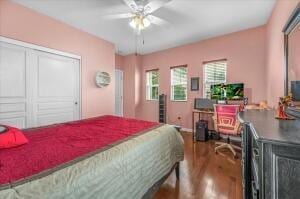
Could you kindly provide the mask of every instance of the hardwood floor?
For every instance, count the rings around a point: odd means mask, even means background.
[[[184,161],[180,163],[180,181],[176,180],[175,172],[173,172],[155,195],[154,199],[228,199],[242,199],[242,184],[241,163],[240,158],[234,160],[231,154],[225,151],[215,155],[214,148],[214,141],[211,140],[207,142],[199,142],[193,143],[191,133],[182,133],[185,143],[185,157]]]

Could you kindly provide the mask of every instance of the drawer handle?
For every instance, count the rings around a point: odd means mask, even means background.
[[[259,150],[255,148],[253,149],[253,153],[255,157],[259,157]]]

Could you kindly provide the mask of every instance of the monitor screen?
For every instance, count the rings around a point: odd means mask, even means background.
[[[211,85],[211,99],[218,100],[224,100],[225,98],[225,86],[226,88],[225,84],[217,84],[215,85]]]
[[[227,84],[226,87],[226,99],[231,100],[240,100],[244,99],[244,84],[242,83],[237,83],[235,84]]]
[[[211,99],[222,100],[242,100],[244,97],[244,84],[242,83],[237,83],[235,84],[230,84],[224,85],[226,84],[220,84],[212,85],[211,88]]]
[[[291,89],[292,97],[293,101],[300,101],[300,81],[291,81]]]

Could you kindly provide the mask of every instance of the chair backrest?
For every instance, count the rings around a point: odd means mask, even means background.
[[[231,105],[215,104],[214,107],[215,114],[216,120],[216,124],[218,132],[222,133],[231,134],[237,134],[239,133],[237,127],[238,118],[237,117],[239,112],[240,106],[238,105]]]

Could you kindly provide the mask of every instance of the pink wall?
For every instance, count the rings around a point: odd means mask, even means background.
[[[82,57],[82,102],[83,116],[84,118],[106,114],[114,114],[114,88],[115,50],[113,44],[72,27],[39,13],[7,0],[0,0],[0,36],[2,36],[50,48],[79,55]],[[94,79],[95,74],[98,70],[109,72],[112,76],[112,82],[108,87],[99,89],[95,86]]]
[[[284,72],[285,68],[284,61],[284,37],[282,31],[286,23],[292,12],[300,1],[298,0],[288,0],[284,1],[282,0],[278,0],[273,11],[271,16],[267,24],[266,31],[266,71],[267,77],[266,75],[267,83],[267,98],[269,102],[272,106],[276,106],[278,101],[279,97],[284,95]]]
[[[215,38],[146,55],[141,56],[141,60],[134,59],[132,55],[123,57],[115,61],[121,64],[129,77],[126,78],[128,82],[124,82],[126,88],[128,92],[126,102],[129,115],[148,120],[153,120],[157,121],[158,117],[157,102],[145,100],[145,71],[154,68],[159,68],[161,77],[160,82],[160,93],[166,93],[169,98],[170,92],[170,66],[188,64],[188,71],[189,77],[201,77],[200,92],[188,92],[188,102],[172,102],[168,101],[168,122],[181,125],[187,128],[191,128],[191,112],[193,108],[193,98],[202,96],[202,91],[203,71],[202,62],[205,61],[226,58],[228,59],[228,82],[245,82],[246,94],[252,102],[257,102],[267,99],[271,106],[276,106],[279,96],[283,96],[284,62],[283,39],[282,29],[299,0],[294,0],[284,1],[278,0],[270,18],[266,26],[251,29]],[[137,65],[141,66],[137,73]],[[131,91],[134,86],[135,91]],[[177,119],[181,116],[181,120]]]
[[[193,107],[193,101],[195,97],[202,97],[203,75],[203,62],[205,61],[228,58],[228,68],[227,83],[245,82],[246,94],[252,102],[258,102],[266,99],[264,60],[265,54],[265,27],[260,27],[251,29],[223,36],[191,44],[170,49],[142,56],[142,71],[140,103],[136,110],[136,116],[148,120],[158,120],[158,103],[154,101],[147,101],[145,95],[145,71],[154,68],[159,68],[160,76],[160,93],[166,93],[170,98],[170,66],[174,66],[184,64],[188,64],[188,74],[189,82],[191,77],[200,77],[200,91],[194,92],[188,91],[188,102],[172,102],[168,99],[168,123],[178,124],[186,128],[191,128],[191,115]],[[177,117],[181,117],[180,121]],[[190,89],[190,84],[187,88]]]
[[[122,70],[122,68],[124,60],[124,56],[116,54],[115,55],[115,68],[118,69]]]
[[[131,117],[133,118],[138,116],[137,112],[139,111],[138,107],[140,106],[141,99],[142,69],[142,56],[133,54],[127,56],[123,56],[116,54],[115,61],[116,65],[116,69],[117,68],[123,71],[124,79],[123,84],[123,90],[124,88],[123,95],[123,100],[124,108],[123,112],[125,117]]]
[[[284,70],[283,39],[282,29],[299,0],[278,1],[274,9],[267,26],[246,30],[231,34],[146,55],[115,56],[113,44],[24,7],[7,0],[0,0],[0,35],[6,37],[47,47],[75,54],[82,56],[82,78],[83,118],[106,114],[114,114],[114,70],[116,66],[124,71],[124,111],[126,117],[138,117],[149,120],[157,120],[157,102],[145,101],[145,70],[158,67],[161,75],[160,92],[170,96],[170,66],[188,64],[188,71],[189,77],[201,77],[200,92],[188,92],[188,102],[168,102],[168,122],[181,125],[187,128],[191,128],[191,112],[194,98],[202,96],[203,67],[201,62],[210,60],[228,58],[228,82],[245,82],[246,92],[251,101],[256,102],[266,99],[275,106],[279,96],[283,95],[283,74]],[[108,71],[112,76],[112,82],[110,86],[102,89],[97,88],[94,83],[94,76],[97,70]]]
[[[135,117],[135,73],[136,63],[136,59],[134,55],[128,55],[123,61],[123,66],[122,66],[124,74],[124,84],[123,88],[124,88],[123,94],[124,104],[124,116],[127,117]]]

